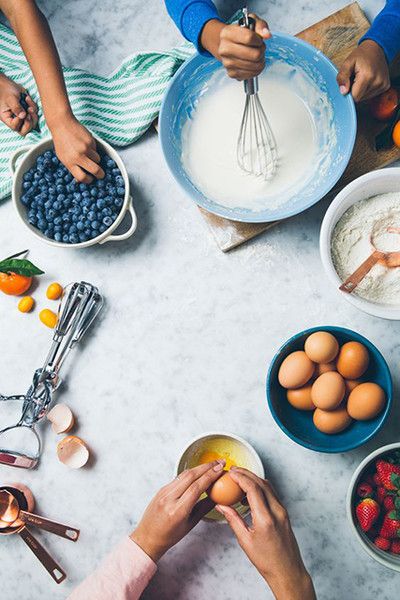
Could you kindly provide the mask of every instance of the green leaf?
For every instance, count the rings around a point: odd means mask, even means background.
[[[395,507],[399,512],[400,510],[400,497],[396,497],[394,501]]]
[[[400,477],[399,475],[395,473],[391,473],[390,479],[393,485],[398,489],[400,489]]]
[[[37,267],[27,259],[20,259],[11,258],[0,261],[0,272],[7,273],[15,273],[24,276],[30,277],[43,274],[44,272]]]
[[[391,511],[388,516],[389,516],[390,519],[395,520],[400,520],[400,513],[399,513],[396,511]]]

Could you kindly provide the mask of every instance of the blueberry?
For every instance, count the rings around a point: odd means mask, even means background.
[[[71,219],[72,223],[77,223],[79,218],[77,214],[75,213],[71,215]]]
[[[37,225],[40,230],[43,231],[46,229],[47,225],[46,220],[45,222],[42,218],[41,220],[38,220]]]
[[[88,188],[87,184],[83,183],[81,183],[79,184],[79,188],[82,192],[83,191],[87,190],[87,186]]]
[[[89,237],[83,232],[80,232],[78,235],[80,243],[81,242],[83,242],[88,241]]]
[[[64,194],[60,193],[59,195],[58,193],[57,200],[58,202],[63,203],[65,201],[66,197]]]
[[[107,156],[104,161],[107,168],[111,169],[116,166],[116,164],[114,160],[110,157]]]
[[[66,232],[64,235],[63,233],[62,239],[63,243],[69,243],[70,239],[69,241],[69,236]]]
[[[67,172],[64,176],[64,181],[65,183],[69,183],[71,182],[73,177],[71,173]]]
[[[90,195],[95,198],[98,196],[98,189],[96,187],[92,187],[90,191]]]
[[[32,172],[30,170],[25,173],[24,173],[23,177],[23,181],[32,181],[33,177]]]
[[[99,229],[100,225],[99,221],[95,220],[96,221],[92,221],[91,225],[92,229],[97,230]]]
[[[52,150],[46,150],[48,151],[44,152],[43,157],[44,159],[51,160],[53,156],[52,152],[50,151]]]
[[[114,204],[117,208],[121,208],[123,204],[123,199],[119,197],[114,200]]]
[[[70,208],[72,204],[72,200],[71,198],[67,196],[64,201],[64,207],[68,209],[69,208]]]
[[[21,203],[25,206],[27,206],[29,203],[29,197],[25,194],[23,194],[20,198]]]
[[[88,239],[91,238],[92,235],[92,231],[90,227],[87,227],[84,231],[84,233],[87,237]]]
[[[118,186],[117,191],[118,196],[123,197],[125,194],[125,189],[123,187],[119,187]]]
[[[55,232],[54,237],[55,241],[60,242],[62,241],[63,237],[61,233],[59,232]]]
[[[99,230],[100,234],[105,232],[107,229],[107,227],[103,224],[101,224],[99,228]]]
[[[96,182],[96,186],[101,189],[105,187],[105,181],[101,179],[98,179]]]
[[[77,234],[75,233],[73,233],[69,235],[69,239],[70,243],[74,244],[79,243],[79,238]]]
[[[120,170],[117,168],[113,168],[112,171],[111,171],[114,176],[115,177],[120,175]]]
[[[107,172],[105,175],[104,180],[107,182],[111,182],[113,178],[112,177],[111,173]]]
[[[124,185],[124,181],[122,176],[117,176],[115,179],[115,183],[118,185],[122,186]]]
[[[63,220],[61,216],[56,216],[53,221],[53,222],[55,226],[60,225],[62,224]]]
[[[77,230],[79,231],[83,231],[85,229],[85,225],[84,225],[83,221],[78,221],[76,225]]]
[[[87,216],[89,220],[90,221],[94,221],[96,217],[96,215],[94,211],[92,210],[93,211],[89,211],[89,214],[88,212]]]
[[[90,192],[88,190],[84,190],[82,193],[82,197],[85,198],[89,198],[90,196]]]
[[[109,216],[105,216],[102,221],[102,222],[106,227],[110,227],[112,225],[113,221],[111,217]]]
[[[107,207],[101,210],[101,214],[103,217],[110,216],[111,216],[112,212],[110,208]]]
[[[62,207],[61,202],[59,202],[58,200],[53,203],[53,207],[54,211],[55,211],[59,212]]]
[[[87,215],[90,209],[90,207],[83,205],[82,208],[81,214],[83,215]]]
[[[96,207],[100,210],[102,210],[106,205],[105,200],[101,198],[99,198],[96,203]]]

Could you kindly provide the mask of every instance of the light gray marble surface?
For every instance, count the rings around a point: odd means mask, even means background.
[[[217,249],[196,207],[184,196],[167,171],[155,134],[150,133],[139,143],[121,153],[131,178],[140,225],[136,235],[128,242],[95,247],[82,252],[53,249],[35,240],[18,221],[9,201],[0,206],[0,240],[1,257],[29,246],[32,259],[47,271],[35,294],[39,309],[50,303],[43,298],[47,282],[84,279],[100,285],[108,304],[98,324],[65,368],[66,380],[58,398],[70,405],[78,417],[78,434],[88,441],[94,453],[94,465],[78,472],[68,470],[55,458],[57,438],[48,427],[42,427],[46,446],[38,471],[26,472],[0,467],[1,482],[19,480],[31,486],[42,513],[82,527],[82,536],[76,545],[47,534],[39,536],[70,574],[68,582],[57,588],[19,538],[1,540],[1,597],[7,600],[60,600],[91,571],[122,536],[131,531],[154,492],[172,477],[174,465],[181,448],[190,438],[207,430],[233,431],[249,440],[261,454],[266,470],[287,505],[307,565],[312,572],[319,600],[390,600],[398,594],[398,576],[369,559],[353,539],[345,518],[344,499],[352,472],[368,451],[399,438],[397,400],[390,421],[381,434],[364,447],[344,455],[328,456],[307,451],[291,442],[275,425],[267,409],[264,388],[266,369],[277,347],[294,332],[319,324],[335,324],[354,328],[376,343],[387,359],[398,385],[400,325],[376,319],[356,311],[332,289],[322,270],[318,252],[318,230],[326,207],[323,203],[277,227],[246,246],[225,256]],[[64,63],[107,74],[127,55],[138,49],[166,49],[180,40],[160,1],[47,0],[40,3],[50,20]],[[148,600],[260,600],[272,597],[257,572],[243,555],[228,528],[202,524],[162,560],[157,576],[143,596]],[[27,388],[33,370],[41,364],[50,342],[50,332],[38,323],[38,312],[24,317],[16,311],[15,299],[2,296],[0,313],[2,347],[0,367],[2,393],[22,392]],[[253,7],[268,18],[272,28],[293,33],[346,4],[345,0],[279,1],[255,2]],[[371,18],[384,2],[371,0],[362,3]],[[232,1],[223,3],[227,13],[238,6]]]

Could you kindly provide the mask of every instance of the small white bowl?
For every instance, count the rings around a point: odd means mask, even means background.
[[[331,239],[335,226],[344,213],[354,204],[359,201],[379,194],[400,191],[400,168],[387,168],[368,173],[356,179],[345,187],[335,198],[329,207],[322,222],[320,237],[320,255],[325,270],[329,278],[340,294],[349,302],[359,309],[374,316],[392,320],[400,320],[400,301],[398,306],[392,306],[375,303],[367,300],[353,293],[340,292],[339,288],[342,282],[337,273],[333,263],[331,252]]]
[[[232,440],[240,445],[245,457],[247,468],[259,477],[264,478],[265,474],[264,467],[260,458],[255,449],[244,439],[232,433],[220,432],[207,432],[192,439],[186,446],[180,455],[175,468],[175,474],[176,476],[184,470],[189,467],[191,459],[197,451],[201,448],[205,441],[215,438],[226,438]],[[225,523],[225,518],[218,512],[212,509],[203,520],[208,521]],[[249,512],[248,506],[238,503],[235,507],[242,516],[246,516]]]
[[[132,197],[130,193],[130,185],[128,175],[123,162],[116,151],[106,142],[94,135],[100,148],[115,161],[120,171],[125,183],[125,193],[123,205],[117,218],[108,229],[98,236],[87,241],[74,244],[70,244],[56,241],[47,237],[40,231],[28,222],[26,207],[20,201],[21,191],[24,173],[28,171],[33,165],[39,155],[50,149],[54,149],[52,138],[48,138],[35,145],[30,146],[26,146],[16,151],[10,159],[10,170],[13,175],[12,200],[15,208],[21,220],[28,229],[38,238],[53,246],[64,248],[83,248],[111,241],[122,241],[127,239],[135,232],[137,225],[137,219],[136,214],[132,205]],[[131,220],[131,224],[128,230],[121,234],[113,234],[113,231],[120,225],[129,210]]]
[[[381,564],[393,570],[400,572],[400,554],[399,556],[385,552],[377,548],[361,530],[357,526],[354,512],[355,496],[355,491],[362,474],[377,457],[390,453],[392,451],[400,449],[400,443],[393,443],[379,448],[367,456],[360,464],[355,471],[351,479],[348,490],[346,501],[346,511],[348,520],[353,533],[367,554],[372,558]]]

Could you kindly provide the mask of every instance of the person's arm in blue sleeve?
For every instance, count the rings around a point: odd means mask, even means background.
[[[239,80],[249,79],[259,74],[263,70],[265,62],[265,46],[264,41],[271,37],[268,25],[265,21],[254,15],[256,22],[255,32],[241,27],[237,24],[226,25],[220,18],[214,4],[211,0],[165,0],[166,7],[171,17],[185,38],[193,43],[201,54],[212,55],[223,63],[229,76]]]
[[[378,14],[369,30],[360,40],[358,47],[351,53],[344,62],[338,74],[338,82],[342,93],[346,94],[351,91],[355,101],[368,100],[387,90],[390,86],[389,64],[400,50],[400,0],[387,0],[386,4],[382,11]]]

